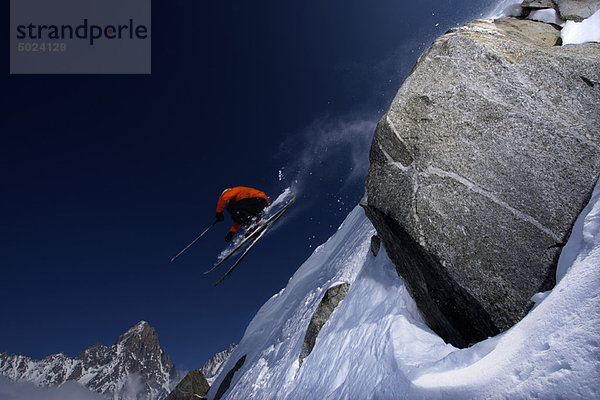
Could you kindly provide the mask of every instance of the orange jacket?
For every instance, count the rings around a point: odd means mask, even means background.
[[[225,190],[218,199],[216,211],[217,213],[223,212],[226,206],[231,200],[236,202],[246,198],[263,198],[267,200],[267,204],[269,204],[269,200],[265,193],[259,190],[247,187],[237,186],[239,187],[230,188]]]
[[[238,201],[247,198],[264,198],[270,205],[269,200],[265,193],[259,190],[247,187],[237,186],[239,187],[230,188],[225,190],[218,199],[216,211],[218,213],[223,212],[227,204],[231,201]],[[230,231],[235,233],[240,228],[240,224],[235,221],[233,225],[230,230]]]

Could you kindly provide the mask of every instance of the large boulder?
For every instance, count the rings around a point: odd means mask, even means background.
[[[600,0],[553,0],[559,13],[560,17],[564,20],[573,20],[579,22],[593,15],[600,7]]]
[[[196,369],[190,371],[168,396],[164,400],[198,400],[207,394],[210,389],[210,386],[201,370]]]
[[[215,395],[214,400],[219,400],[227,391],[230,387],[232,381],[236,372],[240,370],[243,366],[245,362],[247,355],[243,355],[236,363],[232,369],[227,373],[225,377],[221,382],[217,391]]]
[[[463,347],[505,330],[521,319],[532,306],[530,299],[535,293],[553,288],[557,258],[576,217],[588,200],[600,170],[600,43],[558,47],[560,31],[548,24],[511,18],[497,20],[479,20],[452,30],[437,40],[421,57],[378,125],[372,145],[365,195],[362,204],[382,239],[387,252],[402,276],[430,326],[448,342]]]
[[[538,9],[553,8],[554,4],[552,0],[525,0],[521,3],[521,7],[526,8]]]

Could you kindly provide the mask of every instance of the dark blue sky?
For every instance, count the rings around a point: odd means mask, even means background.
[[[74,356],[93,343],[112,344],[120,334],[143,318],[156,328],[162,345],[181,369],[199,368],[212,354],[240,340],[249,321],[265,301],[280,290],[313,249],[329,237],[362,196],[370,139],[375,125],[420,54],[433,39],[455,25],[478,17],[496,3],[488,0],[454,0],[411,2],[386,0],[278,1],[153,1],[152,76],[9,76],[7,59],[2,91],[4,112],[1,120],[0,175],[3,184],[0,199],[0,256],[2,279],[0,350],[40,358],[59,351]],[[224,284],[216,288],[212,286],[222,273],[204,274],[222,248],[230,219],[213,230],[173,264],[168,260],[214,220],[215,203],[223,188],[239,185],[258,187],[274,198],[296,178],[299,182],[298,200],[278,230],[267,237]],[[277,179],[281,169],[285,179]]]

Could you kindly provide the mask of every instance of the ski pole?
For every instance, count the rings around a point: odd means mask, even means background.
[[[215,221],[209,226],[197,237],[188,245],[176,255],[171,259],[171,263],[172,262],[176,259],[190,247],[199,239],[209,231],[217,222],[218,221]]]

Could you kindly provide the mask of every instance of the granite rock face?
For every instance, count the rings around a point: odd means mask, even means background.
[[[551,0],[525,0],[521,3],[521,7],[526,8],[538,9],[553,8],[554,6],[553,1]]]
[[[600,7],[600,0],[553,0],[560,16],[564,20],[572,20],[578,22],[580,22],[594,14]]]
[[[165,400],[197,400],[207,394],[210,388],[209,384],[201,370],[195,369],[197,370],[191,370],[184,378],[166,398]]]
[[[247,355],[243,355],[236,363],[232,369],[228,372],[223,380],[220,385],[215,395],[214,400],[219,400],[227,391],[230,387],[231,383],[236,372],[242,368],[245,362]]]
[[[430,327],[450,343],[463,347],[508,329],[522,318],[532,306],[530,299],[535,293],[553,288],[557,258],[576,217],[588,200],[600,170],[600,43],[559,47],[560,30],[549,24],[511,18],[497,20],[478,20],[450,31],[439,39],[423,54],[378,125],[371,149],[365,196],[361,203],[377,230],[389,255],[406,283]]]
[[[311,353],[315,345],[317,336],[322,328],[328,320],[341,301],[345,298],[350,286],[348,283],[342,283],[328,289],[322,299],[314,313],[307,329],[299,358],[299,365],[302,365],[303,360]]]

